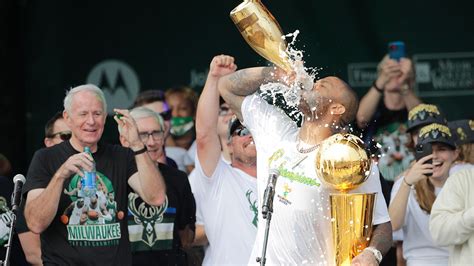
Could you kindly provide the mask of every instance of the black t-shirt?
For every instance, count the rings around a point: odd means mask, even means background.
[[[151,206],[145,203],[134,193],[129,194],[129,212],[128,216],[129,232],[133,255],[133,265],[186,265],[186,255],[181,249],[181,244],[178,231],[184,229],[188,224],[194,231],[195,221],[195,213],[196,209],[193,195],[190,186],[187,175],[183,172],[166,165],[159,163],[159,169],[163,176],[167,187],[165,203],[161,206]]]
[[[13,183],[11,178],[0,176],[0,259],[2,262],[5,258],[6,250],[5,246],[8,242],[12,219],[13,219],[13,214],[10,207],[11,205],[11,197],[13,190]],[[24,254],[20,245],[19,240],[15,233],[12,240],[12,247],[10,255],[10,265],[27,265]]]
[[[79,175],[74,175],[64,182],[64,187],[60,199],[57,212],[50,225],[41,235],[42,258],[44,264],[67,265],[131,265],[131,253],[126,221],[127,205],[127,196],[131,189],[128,185],[128,178],[138,171],[133,153],[130,149],[115,145],[99,144],[97,152],[93,154],[96,165],[96,191],[91,192],[84,189],[83,181]],[[58,168],[71,156],[79,152],[74,149],[68,141],[51,147],[38,150],[35,154],[30,165],[27,176],[27,180],[22,194],[26,197],[28,191],[39,188],[46,188]],[[111,213],[105,206],[108,201],[114,202],[116,209]]]
[[[408,117],[408,112],[406,108],[399,110],[389,110],[385,105],[382,98],[379,102],[376,110],[371,121],[363,132],[363,139],[365,143],[367,143],[373,154],[378,149],[374,140],[375,137],[387,131],[391,133],[397,130],[401,124],[406,124]]]

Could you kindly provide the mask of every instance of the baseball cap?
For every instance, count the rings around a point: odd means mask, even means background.
[[[448,126],[446,125],[436,123],[432,123],[421,128],[418,135],[418,143],[423,144],[438,142],[446,144],[456,149],[456,145],[454,141],[454,138]]]
[[[465,119],[463,120],[457,120],[448,122],[448,126],[453,134],[454,138],[454,142],[455,141],[457,145],[461,145],[474,142],[474,120],[471,120]]]
[[[419,104],[410,110],[408,115],[408,119],[407,132],[413,131],[415,129],[427,125],[434,123],[445,125],[447,125],[447,121],[444,114],[436,105],[428,104]]]

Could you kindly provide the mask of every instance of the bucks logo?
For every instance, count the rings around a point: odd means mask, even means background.
[[[166,196],[164,204],[160,206],[152,206],[145,203],[138,195],[134,193],[130,193],[128,197],[128,208],[130,213],[134,216],[134,220],[137,225],[142,225],[143,229],[142,232],[141,241],[147,245],[151,247],[158,241],[158,236],[155,225],[161,223],[163,220],[163,215],[166,210],[168,206],[168,199]]]
[[[256,227],[257,227],[258,217],[258,209],[256,204],[256,200],[251,201],[251,195],[253,192],[250,188],[246,193],[246,197],[250,205],[250,210],[253,211],[254,215],[254,220],[253,218],[252,224]]]

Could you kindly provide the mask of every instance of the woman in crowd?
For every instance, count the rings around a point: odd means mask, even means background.
[[[402,229],[403,233],[403,253],[404,257],[407,261],[407,265],[448,265],[448,249],[439,247],[434,243],[429,231],[429,219],[432,205],[443,186],[449,175],[449,170],[456,159],[459,152],[456,148],[452,135],[448,127],[445,125],[435,123],[422,127],[419,131],[417,142],[422,145],[428,146],[432,146],[432,154],[419,159],[395,184],[392,191],[392,199],[389,208],[389,212],[392,223],[393,231]]]

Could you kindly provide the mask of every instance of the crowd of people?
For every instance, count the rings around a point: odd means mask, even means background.
[[[405,57],[399,61],[384,57],[379,65],[377,78],[360,101],[351,86],[335,75],[318,79],[311,89],[301,91],[297,110],[301,118],[299,122],[263,95],[260,85],[280,83],[279,88],[291,85],[295,75],[274,67],[257,67],[238,70],[233,56],[219,55],[211,59],[207,80],[199,97],[191,88],[179,87],[166,90],[143,90],[130,109],[114,109],[120,145],[101,142],[107,115],[107,104],[102,89],[90,84],[78,86],[68,91],[61,109],[45,125],[44,147],[34,154],[27,173],[16,229],[20,245],[13,262],[22,265],[20,252],[31,265],[236,265],[257,264],[265,241],[266,217],[262,215],[262,204],[270,170],[277,170],[279,175],[274,187],[273,214],[266,251],[266,262],[270,265],[334,265],[335,252],[332,240],[329,196],[334,190],[319,178],[313,166],[320,144],[338,132],[360,134],[372,153],[373,164],[364,183],[352,192],[377,193],[374,209],[373,230],[367,246],[352,259],[352,265],[468,265],[474,261],[474,167],[474,120],[447,121],[440,107],[420,101],[414,92],[415,76],[412,61]],[[7,221],[10,202],[1,197],[2,221]],[[92,191],[85,183],[86,172],[95,173]],[[9,225],[0,223],[3,242]]]

